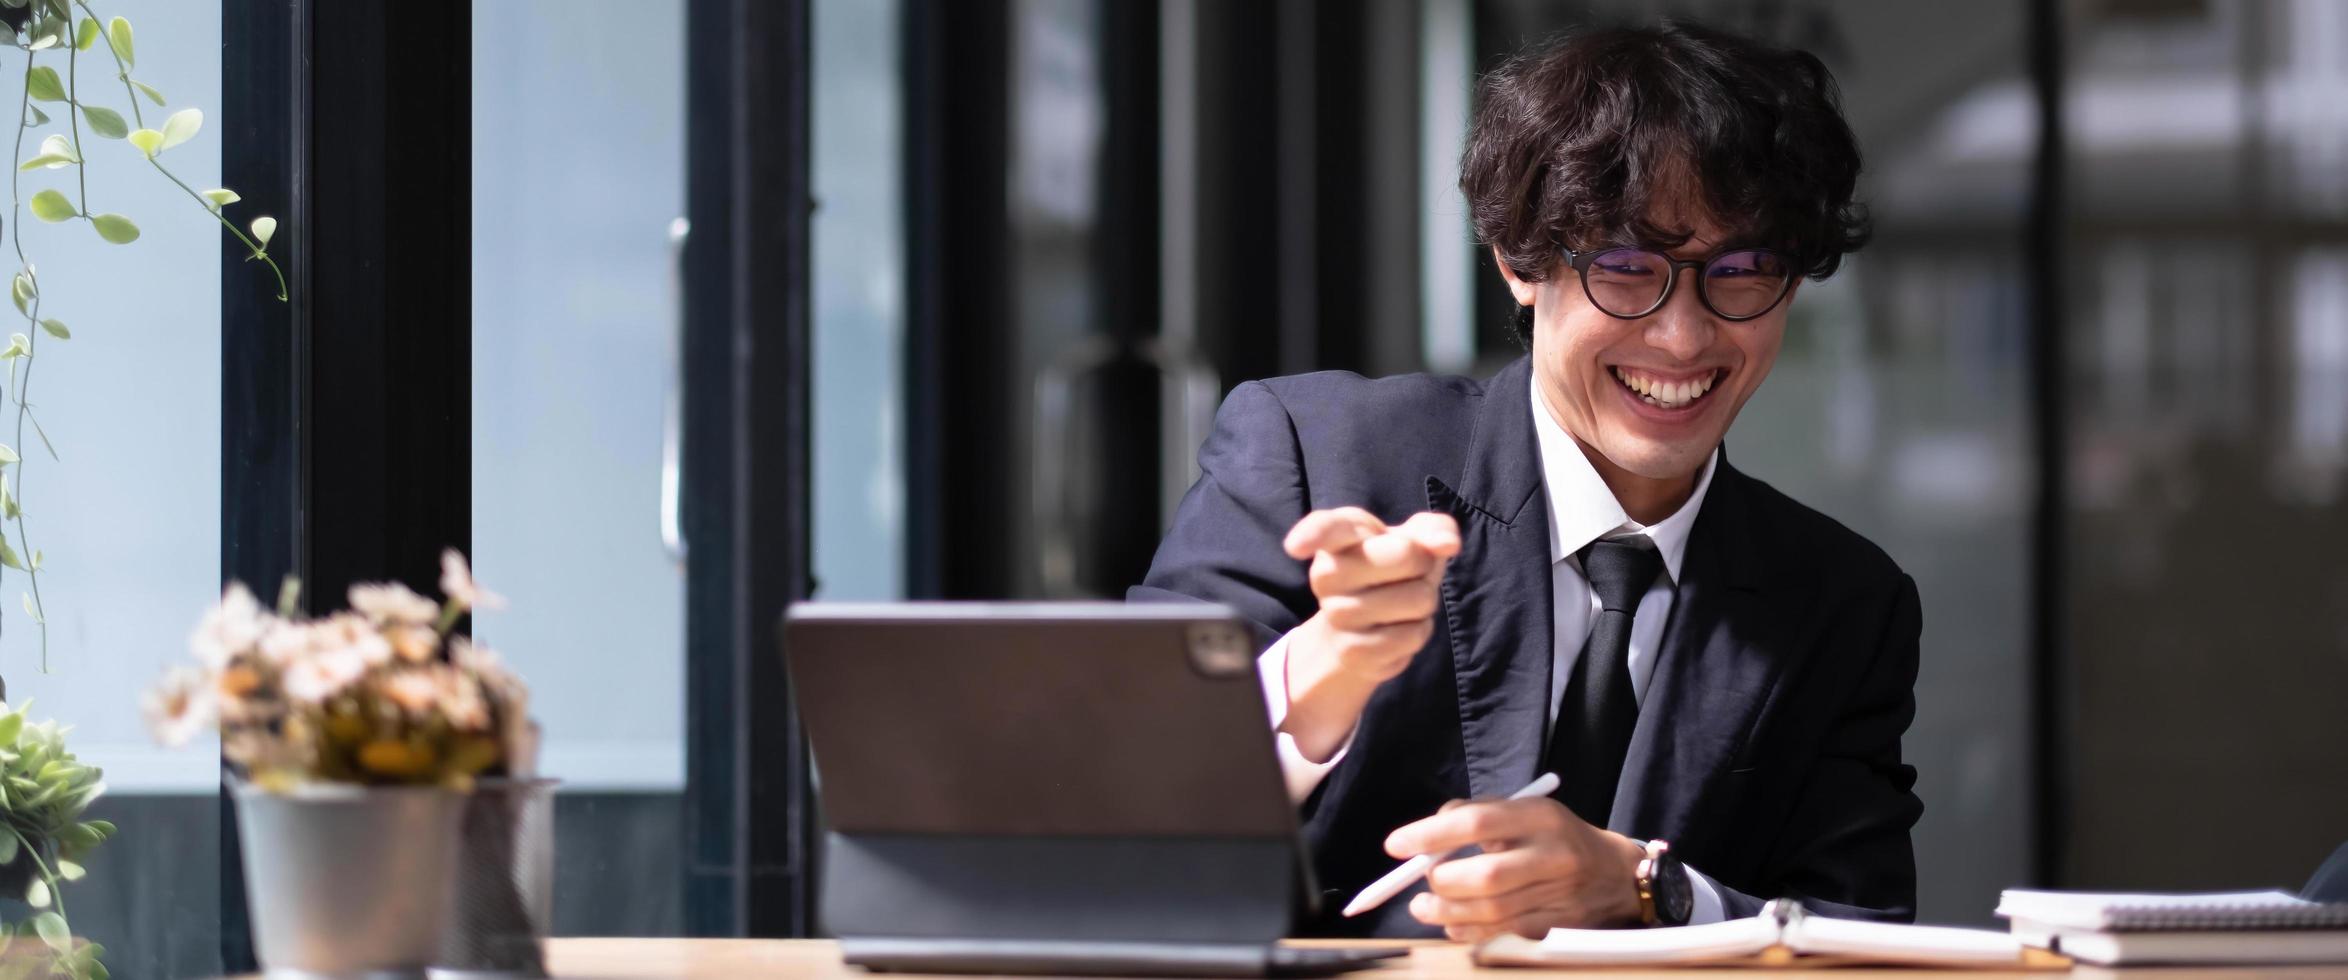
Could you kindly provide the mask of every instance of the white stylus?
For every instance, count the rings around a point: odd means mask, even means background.
[[[1428,874],[1440,859],[1436,855],[1421,854],[1406,861],[1361,891],[1343,909],[1344,917],[1352,917],[1388,902]],[[1527,786],[1507,798],[1513,800],[1545,796],[1555,791],[1562,781],[1555,773],[1544,773]]]

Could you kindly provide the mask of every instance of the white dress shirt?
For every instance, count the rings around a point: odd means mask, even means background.
[[[1634,699],[1642,705],[1681,572],[1688,537],[1709,487],[1718,459],[1717,449],[1700,470],[1691,496],[1677,511],[1652,526],[1631,519],[1578,446],[1545,406],[1536,381],[1529,389],[1549,515],[1554,633],[1548,723],[1554,725],[1574,667],[1601,606],[1574,554],[1598,539],[1647,536],[1661,555],[1664,571],[1641,598],[1633,619],[1627,662]],[[1344,757],[1351,745],[1351,733],[1331,758],[1317,763],[1305,757],[1290,734],[1278,730],[1288,709],[1286,670],[1287,636],[1281,637],[1259,657],[1259,674],[1276,739],[1276,750],[1292,800],[1301,802]],[[1721,898],[1711,880],[1689,868],[1695,898],[1690,923],[1720,922],[1725,914]]]

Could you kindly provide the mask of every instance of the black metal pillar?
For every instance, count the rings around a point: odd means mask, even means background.
[[[687,645],[686,930],[693,935],[805,936],[815,930],[811,891],[814,817],[807,760],[776,638],[783,608],[810,593],[808,383],[808,7],[802,0],[692,0],[689,10],[687,207],[692,229],[685,251],[683,514],[687,553]]]
[[[269,0],[223,5],[222,182],[243,196],[228,212],[241,225],[264,213],[280,220],[271,251],[286,273],[290,299],[279,302],[273,277],[249,261],[234,238],[222,237],[222,578],[246,582],[267,599],[286,575],[299,575],[312,608],[333,608],[353,580],[394,579],[433,590],[442,547],[470,548],[470,292],[470,44],[470,4],[445,6],[429,19],[395,6],[312,0]],[[253,967],[233,813],[222,796],[222,955],[231,973]]]

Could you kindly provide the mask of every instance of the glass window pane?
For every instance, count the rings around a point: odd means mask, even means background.
[[[678,314],[671,227],[684,208],[684,2],[595,5],[590,16],[569,0],[515,0],[474,8],[474,351],[474,551],[479,576],[510,599],[509,610],[476,616],[476,635],[506,656],[534,686],[534,708],[546,732],[542,770],[564,782],[557,801],[558,868],[556,934],[673,934],[681,921],[679,800],[683,784],[683,571],[664,537],[664,478],[673,457]]]
[[[2348,567],[2339,554],[2348,537],[2348,250],[2348,117],[2339,94],[2348,80],[2348,8],[2326,0],[2070,9],[2065,40],[2068,353],[2064,386],[2070,477],[2064,519],[2066,643],[2075,669],[2065,877],[2120,889],[2215,889],[2258,880],[2298,886],[2348,834],[2348,721],[2337,701],[2348,685]],[[2223,827],[2256,827],[2258,847],[2176,846]]]
[[[812,14],[814,28],[812,182],[820,206],[812,216],[812,301],[814,313],[813,560],[821,599],[894,599],[904,594],[904,490],[902,398],[904,265],[901,206],[902,133],[899,8],[893,0],[814,0]]]
[[[133,246],[107,245],[83,222],[11,221],[5,230],[40,276],[41,316],[68,324],[70,341],[17,324],[4,329],[34,342],[35,357],[18,362],[0,436],[23,460],[5,467],[9,489],[21,499],[23,522],[7,521],[6,535],[18,555],[42,554],[39,596],[48,621],[45,672],[40,629],[22,607],[27,577],[13,568],[0,575],[0,670],[11,705],[32,701],[31,715],[73,726],[65,744],[85,762],[103,769],[109,789],[88,814],[117,823],[120,834],[87,855],[87,877],[61,891],[73,932],[105,946],[113,976],[200,976],[219,969],[218,742],[207,737],[177,750],[155,746],[140,715],[139,696],[165,669],[186,661],[188,633],[219,592],[221,229],[204,209],[119,143],[81,129],[90,209],[131,215],[143,233]],[[187,184],[206,189],[219,183],[220,4],[185,0],[115,0],[96,5],[102,16],[124,16],[139,26],[136,78],[171,96],[170,110],[138,104],[148,127],[168,111],[196,106],[215,123],[165,161]],[[112,63],[79,55],[77,94],[86,104],[134,115]],[[80,199],[80,174],[60,168],[17,175],[19,195],[54,189]],[[0,60],[0,96],[16,103],[23,53],[10,48]],[[66,113],[50,103],[51,123],[27,129],[22,151],[28,158],[44,136],[67,133]],[[67,73],[67,59],[51,50],[34,62]],[[20,922],[25,906],[10,903],[0,920]],[[21,426],[14,403],[21,394],[32,406]]]

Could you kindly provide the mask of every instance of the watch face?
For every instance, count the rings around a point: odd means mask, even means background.
[[[1693,894],[1688,875],[1684,867],[1674,855],[1666,854],[1658,864],[1653,882],[1653,891],[1656,914],[1659,924],[1675,926],[1687,924],[1692,914]]]

